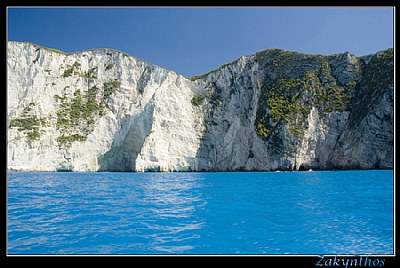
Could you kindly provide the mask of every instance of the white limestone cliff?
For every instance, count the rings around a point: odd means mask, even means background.
[[[45,121],[39,125],[40,139],[30,139],[16,127],[8,128],[8,167],[14,170],[30,170],[53,171],[57,170],[90,171],[104,170],[119,171],[128,171],[153,169],[168,170],[182,170],[195,169],[195,158],[203,129],[201,112],[193,108],[190,101],[197,89],[191,82],[173,72],[112,50],[100,49],[75,53],[68,55],[56,52],[27,43],[10,42],[8,46],[8,117],[10,121],[18,117],[26,107],[32,106],[33,114]],[[93,131],[88,134],[86,141],[73,141],[70,146],[60,147],[57,138],[64,134],[57,127],[57,109],[60,108],[53,96],[66,94],[67,98],[73,98],[75,90],[81,89],[83,95],[89,87],[96,86],[101,90],[102,84],[115,79],[120,80],[120,88],[114,92],[106,102],[107,107],[101,117],[95,118]],[[80,62],[79,70],[67,77],[62,77],[65,70],[76,62]],[[87,79],[82,74],[95,67],[95,79]],[[112,64],[112,68],[106,69],[108,64]],[[101,97],[97,96],[98,103]]]
[[[376,56],[358,58],[348,53],[332,56],[327,59],[321,56],[308,58],[299,54],[290,54],[288,58],[282,58],[285,53],[273,50],[239,59],[205,75],[189,79],[167,70],[112,49],[97,49],[73,53],[66,53],[37,46],[29,43],[9,42],[7,54],[8,152],[8,169],[22,171],[204,171],[321,169],[344,168],[393,168],[393,81],[385,84],[378,90],[375,82],[364,77],[363,72],[375,72],[375,68],[391,65],[389,61],[383,66]],[[319,87],[310,82],[310,89],[301,89],[296,96],[297,103],[304,102],[307,109],[298,116],[293,112],[283,121],[275,122],[272,117],[265,127],[269,134],[262,135],[257,129],[261,115],[269,115],[273,112],[269,102],[264,102],[266,90],[282,76],[299,80],[308,69],[318,74],[324,61],[329,62],[329,74],[317,76]],[[337,89],[350,90],[352,98],[346,107],[332,108],[330,103],[315,101],[319,90],[325,90],[330,86]],[[371,95],[375,100],[364,112],[359,109]],[[286,96],[290,101],[294,96]]]

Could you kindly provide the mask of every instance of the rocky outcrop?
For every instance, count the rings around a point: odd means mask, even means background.
[[[356,57],[349,53],[328,56],[303,54],[275,49],[270,49],[238,59],[204,75],[186,78],[168,70],[111,49],[97,49],[69,54],[27,43],[8,42],[8,168],[12,170],[35,171],[209,171],[335,169],[393,168],[393,50],[389,49],[370,56]]]

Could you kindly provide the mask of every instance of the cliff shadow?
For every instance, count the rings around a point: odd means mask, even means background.
[[[147,135],[150,132],[152,124],[154,106],[152,103],[148,103],[140,113],[134,116],[128,115],[125,116],[120,120],[118,129],[114,134],[112,145],[109,151],[98,157],[99,171],[108,171],[131,172],[135,171],[135,161],[142,148]]]

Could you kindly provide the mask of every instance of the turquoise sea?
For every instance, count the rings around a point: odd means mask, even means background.
[[[330,254],[394,254],[393,170],[371,170],[366,171],[263,172],[203,173],[70,173],[8,172],[7,254],[189,254],[309,254],[313,255]]]

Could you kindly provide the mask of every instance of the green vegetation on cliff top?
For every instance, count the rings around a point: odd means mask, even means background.
[[[266,72],[262,84],[261,94],[258,105],[255,123],[255,128],[258,136],[270,142],[275,143],[278,139],[279,130],[282,126],[286,127],[289,133],[297,140],[301,139],[307,126],[307,117],[312,107],[317,108],[321,115],[337,111],[344,111],[348,109],[355,81],[349,85],[340,85],[332,74],[331,68],[327,58],[320,55],[309,55],[277,49],[271,49],[256,54],[256,60]]]

